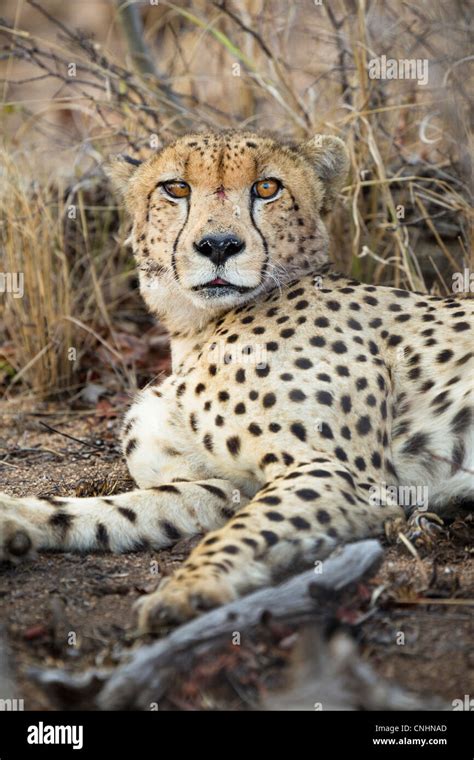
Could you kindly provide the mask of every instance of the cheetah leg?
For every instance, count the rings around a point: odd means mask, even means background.
[[[220,479],[210,479],[193,482],[177,482],[107,497],[80,498],[56,497],[50,499],[28,498],[15,498],[0,493],[0,560],[18,561],[27,557],[36,550],[87,551],[102,550],[114,552],[132,551],[147,545],[157,548],[169,546],[178,539],[221,527],[242,503],[234,503],[235,492],[231,483]]]
[[[175,574],[163,580],[157,591],[139,601],[139,625],[144,630],[157,630],[162,624],[177,623],[195,616],[201,611],[230,601],[251,590],[269,584],[282,577],[327,556],[337,544],[381,534],[386,521],[403,516],[403,510],[397,506],[374,506],[369,503],[366,484],[357,483],[350,472],[342,464],[327,460],[324,464],[304,464],[279,477],[262,489],[248,505],[237,512],[225,526],[205,537]]]

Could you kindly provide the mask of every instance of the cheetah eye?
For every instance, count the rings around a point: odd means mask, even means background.
[[[252,186],[252,192],[256,197],[264,199],[269,199],[274,197],[278,193],[282,186],[280,181],[276,179],[272,178],[262,180],[258,181]]]
[[[173,180],[168,182],[165,182],[161,185],[167,194],[174,198],[184,198],[189,196],[191,191],[190,186],[186,182],[177,180]]]

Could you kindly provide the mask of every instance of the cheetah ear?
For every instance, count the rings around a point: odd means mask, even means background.
[[[349,168],[349,158],[347,150],[342,140],[335,136],[318,134],[308,141],[302,144],[301,148],[306,157],[310,160],[313,167],[324,188],[321,211],[329,211],[337,198],[337,194],[346,179]]]
[[[136,168],[142,164],[142,161],[133,158],[127,155],[123,154],[115,157],[108,162],[105,166],[105,172],[111,181],[114,188],[124,197],[127,190],[129,181],[136,170]]]

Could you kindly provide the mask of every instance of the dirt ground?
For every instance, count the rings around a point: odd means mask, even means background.
[[[138,645],[132,604],[143,594],[153,590],[161,575],[170,573],[184,560],[195,540],[180,542],[170,550],[113,556],[105,555],[42,554],[34,563],[16,567],[0,566],[0,619],[9,652],[17,696],[25,700],[25,709],[55,709],[52,703],[27,675],[31,666],[64,668],[79,673],[90,667],[111,667],[122,661],[129,649]],[[455,520],[424,559],[413,558],[402,544],[386,545],[386,556],[377,574],[364,585],[350,604],[335,611],[333,627],[346,629],[357,639],[362,657],[371,663],[379,674],[420,695],[438,695],[448,701],[474,693],[473,607],[474,601],[473,516]],[[79,412],[45,405],[34,412],[11,413],[1,418],[0,457],[0,489],[12,495],[91,495],[129,490],[132,486],[118,446],[119,414],[109,405]],[[237,652],[226,644],[216,645],[216,650],[176,682],[164,703],[170,709],[247,709],[280,683],[299,635],[299,624],[259,630]],[[46,430],[45,424],[80,441]]]

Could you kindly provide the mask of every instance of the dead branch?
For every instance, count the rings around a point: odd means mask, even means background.
[[[142,75],[150,75],[158,79],[159,76],[157,68],[144,39],[144,32],[143,25],[138,6],[132,3],[125,3],[121,0],[117,0],[118,12],[123,33],[126,39],[132,60],[135,67]]]
[[[325,615],[317,595],[330,593],[334,596],[374,571],[381,560],[383,552],[378,540],[368,540],[347,545],[322,563],[320,574],[313,569],[297,576],[278,586],[261,590],[206,614],[180,627],[165,638],[149,646],[142,647],[133,654],[129,662],[119,668],[107,679],[106,674],[98,672],[85,673],[79,681],[63,671],[43,670],[36,669],[29,674],[54,699],[62,698],[61,707],[75,707],[82,701],[82,693],[85,687],[89,698],[92,682],[98,690],[103,682],[105,687],[97,694],[96,703],[100,709],[149,709],[149,704],[158,700],[178,673],[189,669],[196,657],[233,632],[252,631],[269,614],[274,620],[298,622],[318,614]],[[65,705],[64,694],[68,697]]]
[[[134,66],[139,73],[144,76],[150,78],[165,91],[167,96],[172,102],[176,106],[182,107],[181,98],[164,83],[164,76],[159,70],[144,39],[144,29],[138,5],[120,0],[117,0],[118,9],[121,26],[127,43]]]

